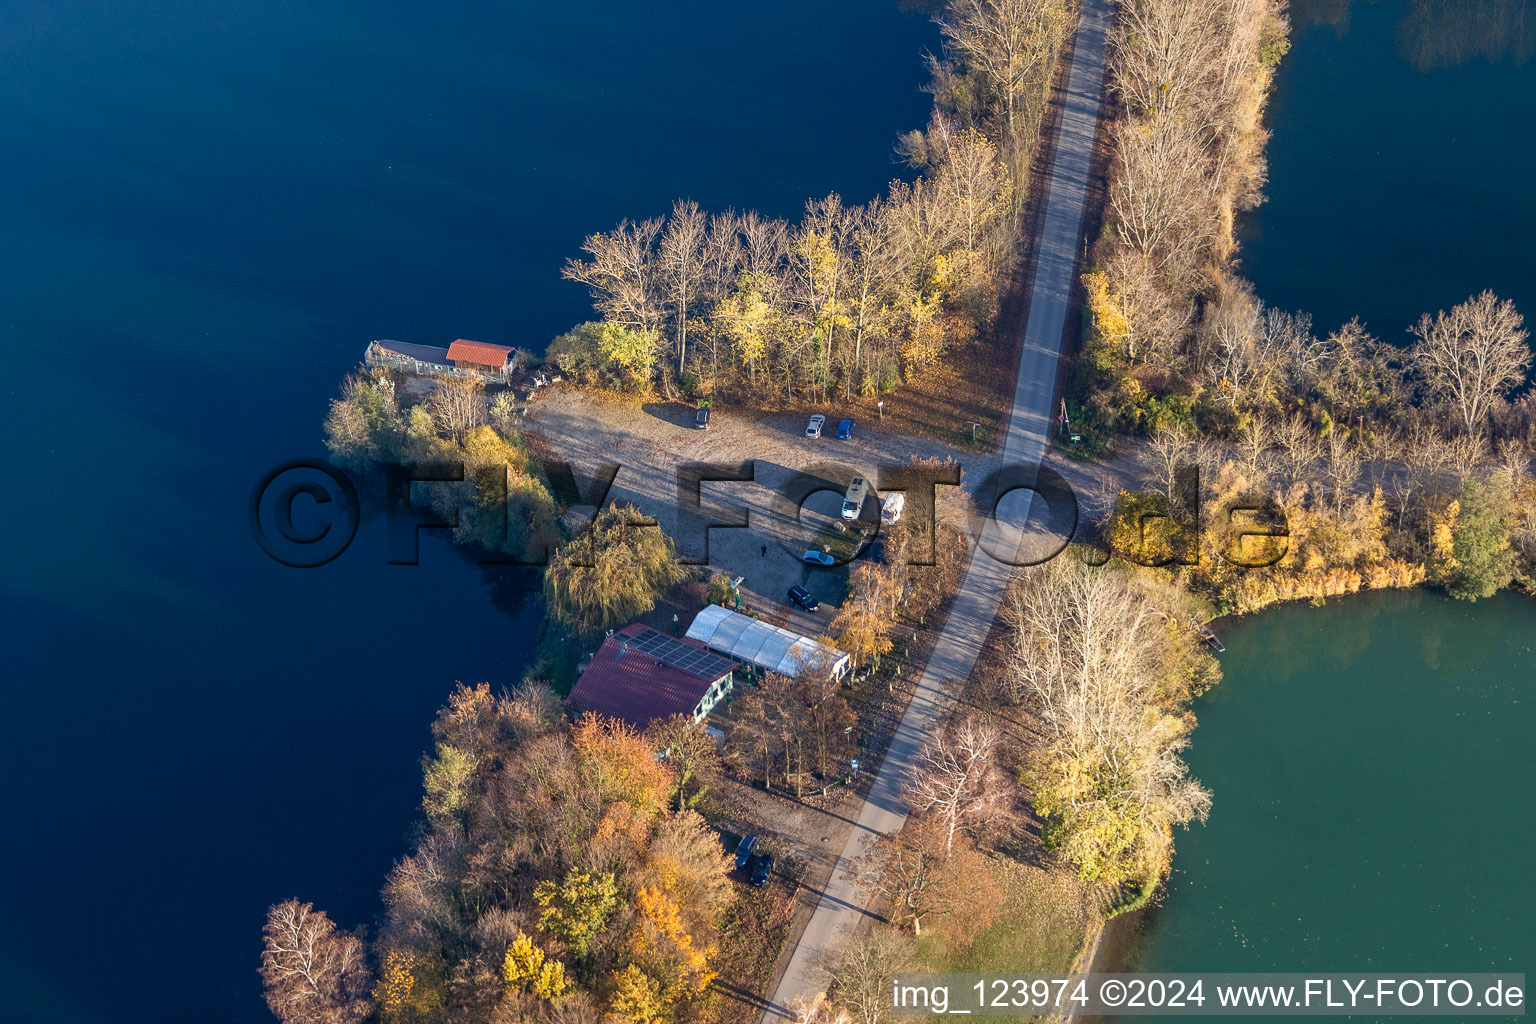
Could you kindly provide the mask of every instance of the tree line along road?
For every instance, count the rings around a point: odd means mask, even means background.
[[[1068,308],[1082,242],[1081,229],[1099,120],[1110,15],[1109,0],[1082,0],[1039,233],[1026,328],[1003,450],[1003,465],[1037,467],[1043,458],[1052,421],[1056,378]],[[950,686],[969,677],[999,608],[1012,567],[993,558],[980,543],[974,549],[955,600],[834,871],[769,1001],[763,1024],[788,1016],[795,1001],[808,1000],[826,987],[821,958],[870,912],[859,886],[847,876],[852,862],[862,855],[868,836],[898,832],[908,815],[899,789],[925,738],[942,724]],[[1020,529],[1029,516],[1029,491],[1018,491],[1025,499],[1008,511],[1004,530]]]

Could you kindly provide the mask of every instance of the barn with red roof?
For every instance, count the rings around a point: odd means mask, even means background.
[[[643,730],[650,722],[681,714],[700,722],[731,689],[734,673],[742,663],[714,652],[696,640],[672,637],[637,623],[609,635],[567,697],[567,705],[577,712],[593,712],[626,721]]]
[[[497,375],[503,375],[513,352],[511,347],[464,339],[456,339],[447,349],[447,358],[456,367]]]

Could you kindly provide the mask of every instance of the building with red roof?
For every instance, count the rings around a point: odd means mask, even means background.
[[[448,347],[447,356],[450,362],[457,367],[503,376],[513,351],[510,347],[458,338]]]
[[[405,343],[392,340],[376,340],[370,343],[365,354],[365,365],[382,366],[426,377],[479,380],[491,382],[507,382],[514,368],[512,357],[516,350],[510,347],[458,338],[446,348]]]
[[[742,663],[712,651],[704,644],[688,638],[674,638],[637,623],[611,634],[603,643],[565,701],[576,712],[593,712],[626,721],[642,730],[652,722],[682,713],[700,722],[731,689],[734,673]]]

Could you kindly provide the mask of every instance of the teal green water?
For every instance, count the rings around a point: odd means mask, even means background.
[[[1536,737],[1536,602],[1509,595],[1467,606],[1424,591],[1274,609],[1225,630],[1224,682],[1196,706],[1199,722],[1187,760],[1215,797],[1210,821],[1179,835],[1173,874],[1163,904],[1147,915],[1132,966],[1145,971],[1531,971],[1536,965],[1536,899],[1529,880],[1536,863],[1530,748]],[[1523,0],[1296,1],[1294,48],[1282,65],[1271,112],[1269,201],[1243,223],[1243,268],[1267,303],[1312,312],[1322,332],[1358,313],[1379,336],[1401,343],[1413,319],[1490,287],[1536,315],[1536,202],[1528,169],[1536,156],[1536,6]]]
[[[1162,906],[1149,915],[1136,969],[1226,971],[1536,971],[1536,892],[1530,883],[1536,852],[1530,747],[1536,736],[1536,601],[1509,595],[1471,605],[1417,591],[1378,593],[1327,604],[1275,608],[1224,631],[1223,683],[1197,704],[1199,722],[1188,763],[1215,796],[1209,822],[1179,835],[1174,873]]]

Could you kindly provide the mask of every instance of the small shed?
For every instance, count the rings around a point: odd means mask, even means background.
[[[433,376],[449,368],[448,350],[442,347],[412,344],[386,339],[372,341],[365,353],[365,364],[369,366],[383,366],[401,370],[421,376]]]
[[[636,622],[608,636],[565,700],[574,711],[589,711],[626,721],[644,730],[651,722],[683,713],[700,722],[732,688],[734,671],[742,667],[739,661],[713,652],[697,640],[671,637]]]
[[[711,650],[753,665],[760,671],[795,677],[809,671],[824,671],[840,679],[850,668],[850,658],[845,652],[810,638],[726,608],[712,605],[700,611],[687,631],[687,637],[702,642]]]
[[[510,359],[514,350],[510,347],[463,339],[456,339],[448,348],[447,357],[453,365],[462,369],[472,370],[503,378],[505,377]]]

